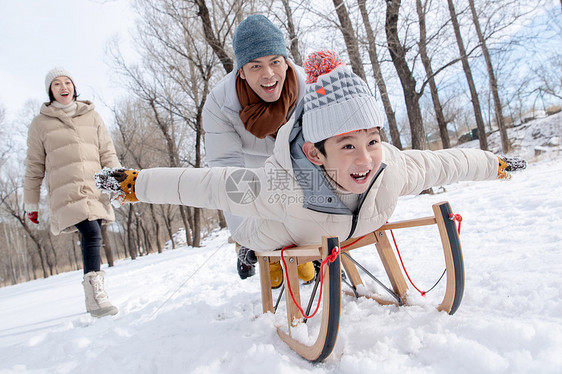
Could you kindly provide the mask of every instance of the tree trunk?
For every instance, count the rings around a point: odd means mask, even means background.
[[[130,204],[129,208],[129,212],[127,220],[127,239],[129,254],[132,260],[135,260],[137,256],[137,249],[135,245],[133,234],[134,234],[133,230],[134,210],[134,205]]]
[[[150,209],[154,224],[155,224],[155,228],[156,234],[155,233],[156,238],[156,242],[157,248],[158,253],[162,253],[163,247],[160,236],[160,225],[159,220],[158,220],[154,211],[154,206],[153,204],[149,204]]]
[[[507,131],[504,120],[501,101],[499,95],[497,82],[488,48],[481,29],[479,20],[475,9],[474,0],[469,0],[469,3],[473,20],[480,44],[485,60],[489,79],[490,89],[493,97],[496,123],[499,129],[501,140],[503,153],[507,153],[511,151],[511,144],[507,134]]]
[[[426,28],[425,15],[427,11],[423,5],[421,0],[416,0],[416,6],[419,22],[420,36],[419,49],[421,60],[425,70],[430,90],[433,105],[439,130],[442,143],[442,148],[450,148],[450,143],[449,134],[447,128],[447,124],[445,119],[440,101],[432,67],[431,66],[431,61],[427,53],[427,43]]]
[[[347,10],[343,1],[344,0],[332,0],[340,22],[340,31],[342,32],[350,60],[350,62],[353,72],[366,81],[366,77],[363,66],[362,60],[359,52],[359,48],[356,36]]]
[[[163,205],[159,205],[162,211],[162,217],[164,220],[166,228],[168,233],[169,239],[171,241],[172,249],[175,249],[175,244],[173,236],[173,232],[172,227],[169,216],[165,211]]]
[[[485,127],[481,112],[481,109],[478,96],[468,61],[467,55],[462,38],[458,21],[454,7],[453,0],[447,0],[451,19],[453,26],[463,68],[469,88],[474,111],[476,124],[478,129],[480,148],[483,150],[488,150],[487,136],[486,134]]]
[[[201,208],[193,208],[193,223],[192,234],[193,232],[192,243],[193,247],[200,247],[201,243],[201,215],[202,211]]]
[[[190,215],[192,214],[188,211],[192,208],[184,206],[179,207],[182,220],[184,224],[186,238],[186,242],[188,246],[193,246],[193,242],[191,234],[192,230],[192,226],[189,221]]]
[[[224,43],[221,42],[215,35],[212,26],[212,22],[210,16],[209,11],[206,5],[205,0],[195,0],[195,2],[198,7],[198,12],[197,14],[200,18],[202,22],[205,39],[208,44],[211,48],[222,64],[224,69],[227,74],[233,70],[234,66],[233,60],[229,56],[224,47]]]
[[[222,211],[218,210],[217,211],[217,212],[219,224],[220,229],[224,229],[228,227],[227,226],[226,220]]]
[[[400,42],[397,27],[398,23],[399,11],[401,4],[401,0],[387,0],[385,28],[387,38],[387,42],[392,61],[399,77],[403,90],[411,132],[412,149],[427,149],[421,111],[419,105],[419,95],[416,91],[416,82],[406,60],[406,51]]]
[[[81,269],[80,256],[79,254],[81,253],[80,249],[77,244],[80,239],[80,235],[79,233],[75,233],[71,236],[73,236],[72,240],[73,244],[73,258],[75,266],[76,271],[77,270]]]
[[[399,149],[404,149],[401,142],[400,133],[397,124],[395,113],[390,102],[387,89],[378,58],[375,40],[375,36],[370,23],[366,6],[366,0],[358,0],[357,2],[360,10],[367,36],[368,44],[368,50],[375,80],[380,93],[388,123],[392,144]]]
[[[293,20],[292,11],[290,7],[289,0],[282,0],[283,5],[287,19],[287,24],[288,34],[290,42],[290,49],[291,55],[296,65],[302,66],[303,62],[301,55],[299,51],[299,42],[297,34],[295,28]]]
[[[109,238],[106,225],[102,225],[101,231],[102,235],[102,244],[104,251],[108,264],[109,268],[110,267],[114,266],[114,258],[113,253],[109,239]]]

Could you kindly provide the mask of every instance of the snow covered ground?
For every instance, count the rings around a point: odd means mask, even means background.
[[[464,182],[446,186],[443,193],[402,198],[392,220],[431,215],[431,204],[445,200],[450,202],[454,212],[462,215],[461,235],[466,275],[464,298],[457,314],[450,316],[433,308],[442,299],[443,281],[424,298],[410,288],[411,307],[381,306],[371,300],[344,296],[340,331],[334,352],[325,362],[314,365],[302,359],[278,338],[275,326],[285,326],[285,313],[262,315],[258,276],[242,281],[236,275],[234,245],[227,242],[228,231],[218,231],[208,238],[201,249],[185,247],[118,263],[107,271],[107,288],[111,299],[121,310],[115,317],[95,319],[85,313],[80,272],[76,271],[0,289],[0,373],[354,373],[562,373],[562,158],[559,151],[551,151],[532,162],[526,170],[515,174],[511,181]],[[430,288],[443,270],[438,240],[431,228],[394,231],[407,268],[417,286],[424,289]],[[356,258],[370,266],[381,279],[385,280],[374,247],[353,251]],[[561,116],[542,120],[559,127]],[[379,292],[376,285],[366,282],[367,292]],[[545,142],[538,138],[524,150]],[[315,322],[313,318],[306,327],[313,333]]]

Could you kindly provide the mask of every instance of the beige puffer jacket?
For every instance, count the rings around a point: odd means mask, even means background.
[[[111,138],[100,116],[94,109],[94,105],[88,101],[77,101],[76,113],[71,118],[61,109],[56,108],[48,103],[43,103],[39,115],[35,117],[29,128],[27,142],[28,146],[24,184],[24,195],[25,211],[30,212],[39,210],[40,192],[42,182],[45,177],[50,211],[50,226],[52,233],[56,235],[64,231],[75,231],[74,225],[86,219],[91,220],[102,219],[106,221],[114,221],[114,214],[107,195],[101,193],[95,186],[94,175],[104,167],[120,167]]]
[[[136,183],[136,195],[142,202],[179,204],[225,210],[233,214],[247,217],[231,236],[240,244],[256,250],[270,250],[293,244],[306,245],[320,243],[322,235],[336,235],[343,239],[363,235],[380,227],[390,218],[396,206],[399,196],[418,193],[427,188],[463,180],[481,180],[496,179],[498,170],[498,159],[493,153],[474,149],[452,149],[437,151],[401,151],[389,144],[383,142],[383,163],[387,165],[372,185],[359,209],[357,224],[352,232],[354,214],[328,214],[303,207],[304,195],[293,173],[289,143],[291,127],[286,125],[279,131],[273,156],[269,158],[263,168],[250,169],[236,168],[210,168],[205,169],[161,168],[141,170]]]

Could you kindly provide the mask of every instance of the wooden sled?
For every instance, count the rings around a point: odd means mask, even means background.
[[[363,283],[357,268],[366,270],[350,256],[349,251],[371,244],[375,244],[390,283],[391,289],[373,277],[376,281],[392,295],[394,301],[368,296],[382,304],[394,304],[399,306],[407,304],[406,293],[408,287],[394,251],[387,236],[387,230],[433,225],[437,226],[441,238],[446,268],[446,288],[444,297],[437,309],[453,315],[461,304],[464,288],[464,267],[460,242],[455,222],[452,218],[452,211],[448,202],[442,202],[433,205],[434,216],[385,224],[377,230],[358,239],[352,238],[340,243],[337,237],[326,236],[322,238],[322,244],[318,246],[303,246],[286,249],[283,254],[286,265],[284,287],[288,324],[288,333],[279,328],[277,330],[279,336],[292,349],[310,362],[320,362],[329,356],[334,348],[339,330],[342,286],[341,267],[342,264],[356,296],[355,288]],[[323,271],[322,301],[321,318],[321,325],[315,342],[309,346],[291,337],[291,328],[305,321],[302,313],[293,301],[293,297],[297,302],[301,304],[297,265],[315,260],[323,261],[332,254],[334,260],[334,248],[337,252],[334,262],[326,262]],[[260,277],[263,312],[275,312],[270,278],[269,263],[280,261],[281,251],[256,251],[260,270]],[[312,305],[313,293],[308,308]]]

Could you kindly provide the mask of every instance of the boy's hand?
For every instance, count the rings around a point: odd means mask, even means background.
[[[138,170],[119,168],[111,169],[106,168],[95,174],[96,187],[101,190],[107,193],[116,192],[116,195],[111,199],[121,205],[128,203],[138,202],[138,199],[135,194],[135,184],[138,174]]]
[[[514,157],[498,156],[499,165],[498,170],[498,179],[502,179],[509,180],[512,176],[507,172],[511,172],[525,169],[527,166],[527,162],[523,159],[518,157]]]

